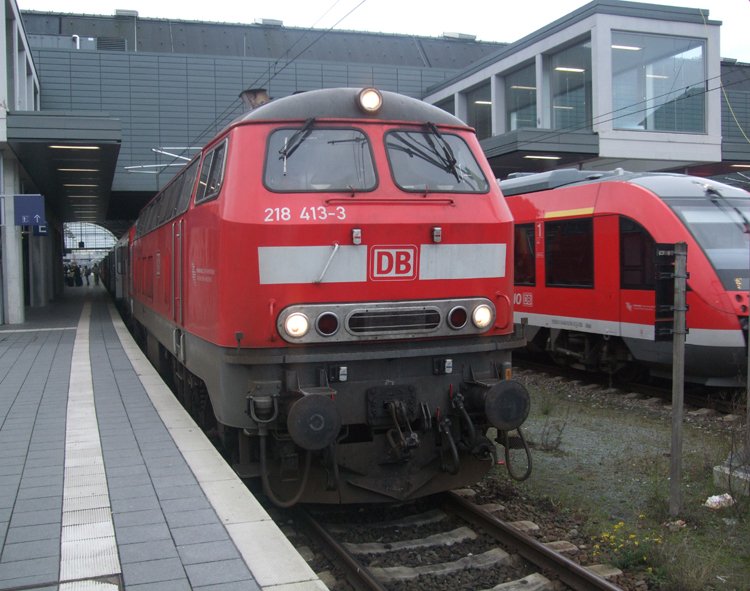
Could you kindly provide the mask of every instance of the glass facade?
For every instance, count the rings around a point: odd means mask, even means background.
[[[537,124],[537,114],[535,68],[535,63],[505,76],[506,130],[511,131],[522,128],[535,128]]]
[[[64,247],[65,251],[64,262],[75,262],[82,265],[89,265],[99,261],[113,248],[117,240],[111,232],[105,228],[96,224],[85,222],[66,222],[63,227]]]
[[[569,131],[592,130],[592,91],[591,68],[591,42],[587,40],[550,56],[550,78],[552,102],[552,128]]]
[[[706,86],[705,41],[698,39],[655,35],[618,31],[612,31],[612,57],[613,79],[612,83],[614,128],[619,129],[672,132],[706,133],[705,99]]]
[[[480,140],[491,136],[491,116],[492,112],[491,93],[490,83],[488,82],[466,93],[467,107],[467,123],[476,130],[477,136]]]

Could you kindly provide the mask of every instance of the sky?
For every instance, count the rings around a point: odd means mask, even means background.
[[[343,29],[440,37],[445,31],[475,35],[480,41],[513,42],[586,4],[586,0],[401,0],[277,0],[270,2],[247,0],[212,0],[208,2],[175,0],[16,0],[20,9],[59,12],[112,15],[116,9],[136,10],[140,17],[163,18],[251,24],[260,19],[282,20],[285,26]],[[651,3],[708,10],[708,19],[721,21],[721,56],[750,63],[750,42],[747,37],[750,26],[750,0],[664,0]]]

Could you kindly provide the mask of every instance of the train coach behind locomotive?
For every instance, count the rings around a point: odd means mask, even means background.
[[[687,300],[686,381],[712,386],[735,387],[742,385],[747,374],[748,291],[750,287],[750,245],[747,232],[750,225],[750,194],[743,190],[707,179],[678,174],[582,171],[563,169],[544,173],[519,176],[499,183],[516,221],[515,244],[516,323],[526,322],[526,334],[531,348],[547,350],[560,363],[584,369],[632,375],[644,370],[663,377],[671,376],[672,342],[655,339],[655,244],[684,242],[688,245],[687,265],[689,274]]]
[[[512,219],[472,130],[442,110],[400,95],[368,89],[325,89],[274,100],[237,119],[203,149],[142,211],[129,244],[128,309],[150,357],[172,381],[177,395],[200,422],[217,428],[241,475],[261,477],[266,493],[280,505],[305,502],[343,503],[409,499],[475,482],[492,466],[496,447],[486,434],[493,426],[505,448],[524,443],[519,428],[529,412],[529,394],[510,378],[511,350],[522,344],[522,336],[514,334],[512,311]]]

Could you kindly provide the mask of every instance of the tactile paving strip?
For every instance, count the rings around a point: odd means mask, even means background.
[[[121,570],[115,537],[94,402],[92,378],[89,359],[89,327],[91,304],[86,302],[78,326],[74,346],[67,412],[64,485],[63,498],[63,524],[61,540],[60,591],[117,591],[119,584],[91,579],[121,574]]]

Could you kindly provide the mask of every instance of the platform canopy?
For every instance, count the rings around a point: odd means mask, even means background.
[[[35,191],[44,195],[47,206],[61,222],[91,222],[107,228],[117,236],[123,231],[118,220],[110,219],[109,212],[113,178],[122,140],[122,129],[120,120],[100,112],[21,111],[7,113],[7,142],[28,175]]]

